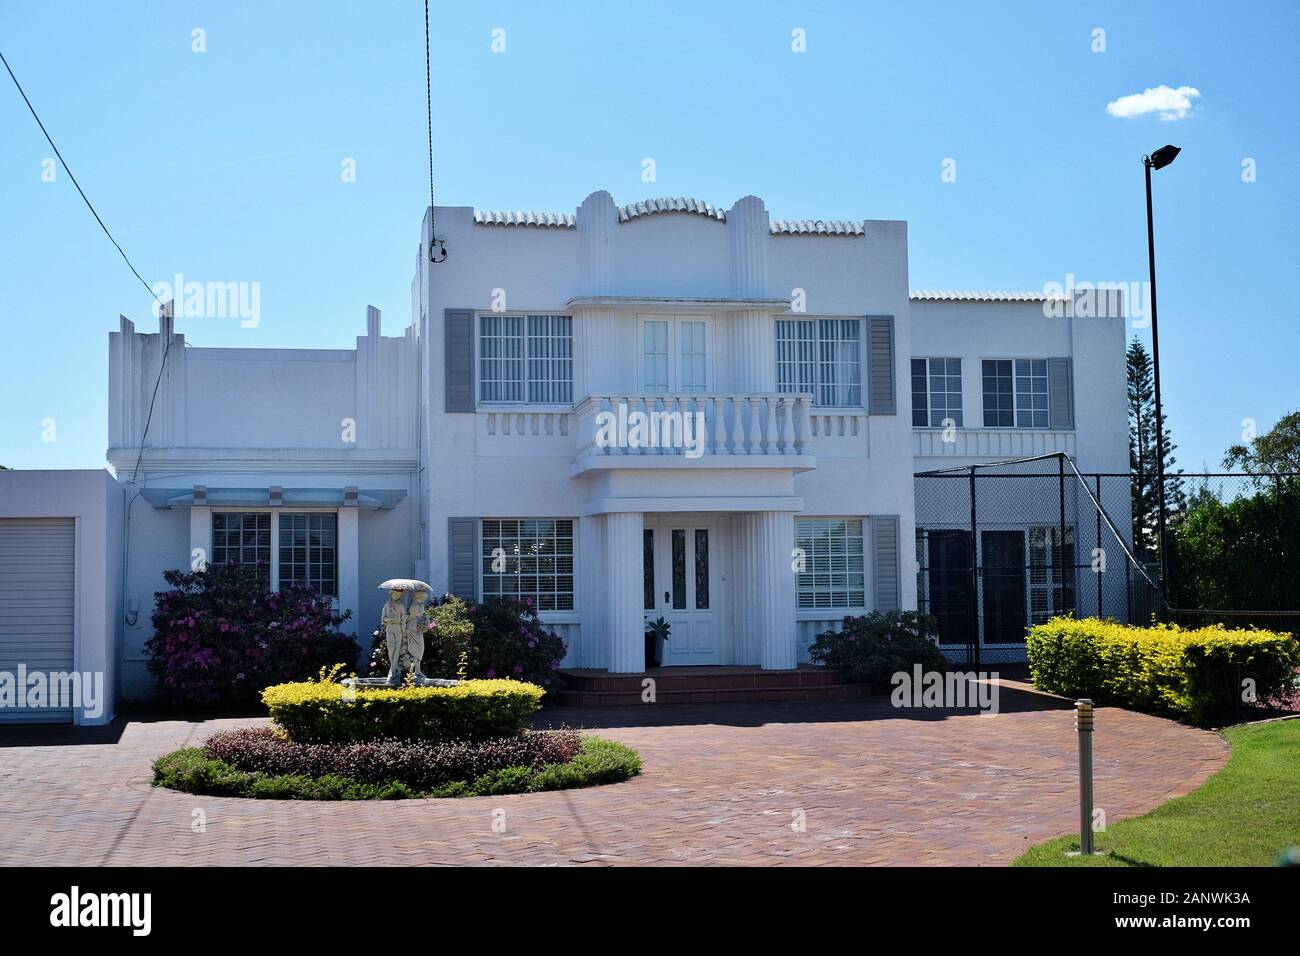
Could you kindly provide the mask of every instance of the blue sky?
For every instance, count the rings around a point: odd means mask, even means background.
[[[1141,154],[1170,141],[1185,151],[1156,181],[1163,372],[1166,404],[1183,468],[1215,467],[1249,417],[1263,430],[1300,403],[1294,357],[1300,338],[1288,304],[1300,273],[1293,238],[1300,188],[1293,172],[1299,126],[1300,7],[1295,4],[1090,4],[448,3],[433,2],[434,115],[439,204],[571,211],[592,189],[607,188],[618,201],[686,194],[726,206],[749,192],[763,197],[774,218],[908,219],[912,289],[1035,289],[1066,278],[1131,282],[1147,278]],[[252,330],[231,319],[180,320],[193,345],[351,347],[368,303],[382,308],[390,335],[405,327],[419,223],[427,198],[422,7],[418,0],[372,3],[42,3],[7,0],[0,8],[0,46],[88,195],[145,277],[260,282],[261,324]],[[96,226],[64,172],[43,183],[42,162],[52,154],[6,75],[0,76],[0,324],[0,463],[23,468],[103,466],[106,440],[107,340],[120,312],[153,329],[152,301]],[[1161,85],[1199,90],[1183,120],[1110,117],[1106,103]],[[657,183],[641,182],[642,158],[655,158]],[[791,52],[793,29],[806,30],[807,53]],[[191,52],[193,29],[205,30],[207,52]],[[356,160],[356,183],[342,182],[342,162]],[[505,30],[505,53],[491,52],[493,29]],[[956,160],[957,181],[940,181],[946,158]],[[1257,182],[1242,182],[1244,159],[1256,161]],[[1105,29],[1105,53],[1092,52],[1094,28]]]

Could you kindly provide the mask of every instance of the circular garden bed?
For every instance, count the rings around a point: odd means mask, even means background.
[[[626,780],[640,772],[640,757],[625,745],[569,730],[528,730],[523,725],[539,706],[543,691],[534,685],[508,680],[471,680],[454,687],[352,688],[328,680],[271,686],[262,693],[275,725],[217,732],[200,747],[182,749],[160,757],[153,763],[155,785],[189,793],[270,799],[391,799],[509,794],[590,786]]]

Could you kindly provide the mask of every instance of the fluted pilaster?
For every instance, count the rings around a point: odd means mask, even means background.
[[[643,516],[640,512],[609,513],[605,517],[606,543],[605,556],[605,575],[607,584],[609,653],[608,670],[612,673],[639,673],[645,670],[643,592]]]
[[[727,226],[731,239],[733,274],[737,296],[744,298],[761,298],[767,295],[767,245],[770,231],[768,213],[761,199],[753,196],[747,196],[737,201],[727,213]]]
[[[614,290],[612,251],[613,234],[617,223],[617,209],[610,194],[602,189],[589,195],[578,208],[576,216],[576,226],[580,238],[582,275],[585,294],[595,296],[612,294]]]
[[[790,559],[794,537],[793,515],[788,512],[761,512],[739,516],[737,524],[740,528],[738,546],[743,549],[737,568],[744,579],[746,645],[752,660],[755,655],[762,669],[790,669],[797,666],[795,611],[795,581]]]

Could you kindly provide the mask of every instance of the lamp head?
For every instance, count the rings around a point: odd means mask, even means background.
[[[1171,164],[1180,152],[1180,148],[1172,145],[1166,145],[1151,153],[1147,160],[1150,166],[1157,170],[1161,169]]]

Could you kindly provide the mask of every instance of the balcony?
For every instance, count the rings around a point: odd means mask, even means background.
[[[702,394],[644,395],[622,394],[591,395],[574,405],[576,452],[574,473],[617,468],[788,468],[801,471],[814,467],[808,442],[816,429],[825,434],[833,429],[812,412],[812,395],[789,394],[706,395]]]

